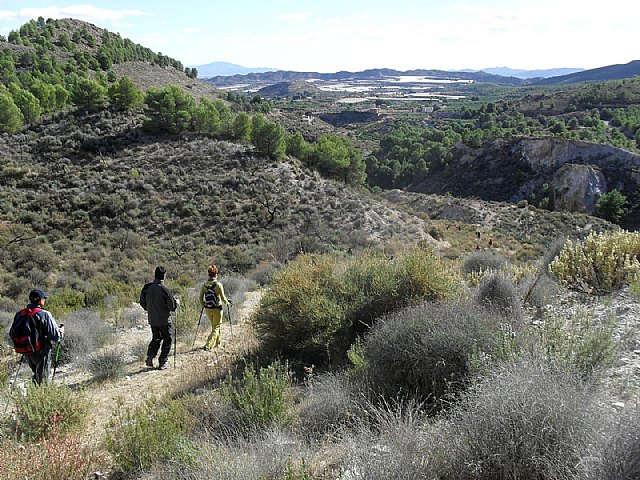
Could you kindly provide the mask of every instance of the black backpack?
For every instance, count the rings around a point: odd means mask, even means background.
[[[27,307],[20,311],[12,323],[9,334],[13,342],[15,351],[22,354],[29,355],[42,349],[43,341],[41,332],[42,324],[40,319],[34,315],[43,309],[38,307],[34,308]]]
[[[213,282],[213,283],[207,286],[204,296],[205,308],[212,309],[222,309],[220,304],[220,300],[216,291],[215,290],[216,285],[217,287],[217,282]]]

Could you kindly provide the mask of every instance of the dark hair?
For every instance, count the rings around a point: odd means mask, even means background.
[[[216,276],[219,272],[219,270],[217,266],[213,264],[209,264],[211,265],[208,265],[208,275],[212,277]]]
[[[166,270],[164,267],[159,266],[157,267],[156,267],[154,275],[155,279],[162,280],[166,279],[165,278]]]

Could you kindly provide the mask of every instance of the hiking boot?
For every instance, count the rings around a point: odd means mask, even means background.
[[[145,360],[145,364],[148,368],[149,367],[153,368],[153,358],[151,357],[147,357],[146,362]]]
[[[169,367],[167,362],[163,363],[160,363],[158,367],[158,370],[167,370]]]

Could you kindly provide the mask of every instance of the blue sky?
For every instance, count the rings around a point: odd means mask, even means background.
[[[640,1],[634,0],[403,0],[277,0],[191,1],[143,0],[139,1],[105,0],[72,1],[0,0],[0,33],[5,35],[32,18],[79,18],[122,35],[153,50],[176,58],[186,65],[199,65],[217,61],[225,61],[249,67],[268,67],[289,70],[331,72],[342,70],[356,71],[371,68],[419,69],[477,69],[502,66],[527,69],[567,67],[592,68],[640,59],[638,24]]]

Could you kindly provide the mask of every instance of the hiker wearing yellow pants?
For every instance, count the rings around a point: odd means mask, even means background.
[[[220,269],[215,265],[211,264],[208,267],[208,279],[202,286],[200,290],[199,301],[201,306],[204,310],[211,324],[211,332],[203,349],[209,351],[218,346],[220,342],[220,327],[223,315],[223,305],[228,305],[231,303],[225,296],[223,285],[216,279]]]

